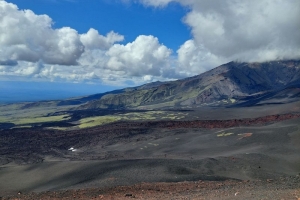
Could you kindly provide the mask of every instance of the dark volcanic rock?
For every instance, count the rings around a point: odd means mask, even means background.
[[[62,158],[70,158],[68,149],[73,146],[80,147],[87,147],[101,144],[106,145],[114,141],[122,141],[135,136],[142,138],[144,134],[151,132],[151,129],[170,129],[193,128],[205,128],[209,129],[220,128],[225,128],[242,126],[261,125],[289,119],[299,118],[300,114],[284,114],[280,115],[274,115],[256,118],[224,120],[204,120],[182,121],[155,121],[133,122],[117,122],[96,127],[71,131],[46,130],[41,128],[22,129],[0,130],[0,163],[5,164],[14,161],[19,164],[32,163],[37,163],[42,162],[45,156],[50,156]]]
[[[0,123],[0,130],[3,129],[9,129],[15,126],[15,124],[13,123]]]

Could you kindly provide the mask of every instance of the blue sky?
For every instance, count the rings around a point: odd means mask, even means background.
[[[158,80],[165,81],[196,75],[230,61],[260,62],[278,59],[298,59],[300,55],[300,28],[299,24],[300,12],[300,2],[296,0],[254,0],[250,1],[238,0],[106,0],[0,0],[0,99],[10,99],[14,101],[63,98],[73,96],[97,93],[124,87],[139,85]]]
[[[63,0],[7,0],[17,5],[21,9],[31,9],[37,14],[46,14],[50,16],[54,22],[53,28],[70,27],[74,28],[80,33],[85,33],[91,28],[97,29],[100,33],[105,34],[113,30],[125,36],[123,43],[134,41],[137,36],[142,35],[153,35],[159,38],[160,42],[171,48],[174,52],[187,40],[191,38],[189,27],[182,22],[182,19],[188,11],[188,7],[183,7],[177,3],[172,3],[163,8],[157,8],[135,3],[122,3],[121,1],[105,0],[75,0],[71,1]]]

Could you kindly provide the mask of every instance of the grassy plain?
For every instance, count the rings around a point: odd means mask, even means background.
[[[148,111],[144,112],[132,112],[124,114],[120,114],[101,116],[84,118],[80,120],[79,119],[79,123],[78,127],[81,128],[85,128],[97,126],[114,122],[119,121],[144,121],[164,119],[167,120],[175,120],[184,119],[187,115],[187,113],[180,112],[162,111]]]
[[[300,109],[300,104],[296,102],[288,104],[280,105],[267,105],[258,109],[254,107],[240,108],[232,108],[220,107],[216,108],[210,107],[202,107],[197,109],[184,111],[180,110],[131,110],[126,111],[122,110],[118,111],[114,110],[111,111],[107,110],[93,110],[84,112],[82,111],[74,111],[75,106],[63,106],[29,107],[22,104],[0,105],[0,123],[15,123],[15,128],[26,127],[36,124],[43,124],[44,127],[60,130],[67,130],[87,128],[119,121],[144,121],[167,120],[223,120],[230,119],[253,118],[261,116],[272,115],[282,113],[294,112]],[[48,127],[44,125],[53,121],[56,124]]]
[[[17,125],[30,124],[37,123],[54,122],[61,121],[69,119],[69,115],[60,115],[58,116],[47,116],[43,117],[43,116],[27,118],[21,118],[13,119],[11,122]]]
[[[55,113],[69,110],[69,109],[73,107],[68,106],[60,107],[54,106],[42,107],[44,106],[39,107],[25,108],[23,103],[18,104],[1,105],[0,108],[0,123],[13,123],[19,127],[24,127],[24,125],[28,125],[38,123],[55,122],[68,120],[70,115],[66,114],[55,114]]]

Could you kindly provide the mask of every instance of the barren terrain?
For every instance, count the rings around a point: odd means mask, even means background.
[[[119,121],[90,128],[65,131],[41,127],[31,128],[5,129],[1,131],[0,172],[0,193],[3,199],[124,199],[132,198],[143,199],[293,199],[299,199],[300,147],[300,121],[299,104],[294,103],[287,105],[278,106],[276,111],[273,106],[262,106],[258,112],[253,108],[242,109],[224,108],[222,113],[215,110],[181,111],[187,114],[184,119],[172,120],[165,119],[155,120],[145,120]],[[241,112],[241,117],[237,118],[238,112]]]

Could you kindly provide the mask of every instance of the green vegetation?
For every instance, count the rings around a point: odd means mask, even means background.
[[[97,126],[123,120],[124,121],[141,121],[156,120],[160,119],[171,120],[183,119],[188,114],[184,113],[176,112],[176,113],[168,111],[150,111],[146,112],[135,112],[123,114],[113,115],[100,116],[96,117],[92,117],[84,118],[78,121],[81,123],[77,126],[80,128],[85,128]]]
[[[13,123],[16,125],[23,125],[36,123],[55,122],[59,121],[68,120],[69,119],[69,115],[50,116],[39,116],[35,115],[31,114],[33,115],[15,115],[17,116],[10,115],[4,116],[0,116],[0,123]],[[26,126],[19,126],[15,128],[22,127],[28,127]]]
[[[16,128],[30,128],[32,124],[41,123],[53,122],[57,122],[69,120],[71,116],[65,113],[73,106],[64,106],[56,107],[58,106],[51,107],[53,106],[40,107],[38,103],[34,103],[34,106],[29,105],[29,107],[27,103],[22,103],[18,104],[13,104],[4,106],[0,106],[0,123],[14,123]],[[74,122],[79,125],[71,127],[48,127],[49,129],[62,130],[70,130],[78,128],[85,128],[97,126],[114,122],[123,120],[124,121],[129,121],[170,120],[178,120],[186,118],[188,115],[188,113],[181,112],[165,111],[147,111],[143,112],[136,111],[138,112],[130,112],[123,114],[118,114],[102,116],[91,117],[83,118],[76,122]],[[170,102],[165,103],[161,103],[166,105],[169,104],[170,106]],[[63,114],[57,115],[53,113],[61,113]],[[143,91],[140,92],[143,93]]]
[[[24,128],[31,128],[33,126],[29,125],[26,125],[22,126],[17,126],[13,127],[13,129]]]
[[[51,102],[50,101],[47,105],[45,102],[39,103],[41,102],[37,102],[33,103],[20,103],[5,105],[1,105],[0,108],[0,123],[14,123],[17,127],[15,128],[26,126],[34,123],[38,123],[53,122],[68,120],[70,115],[62,114],[58,116],[51,116],[52,114],[57,112],[66,111],[74,107],[72,106],[62,106],[58,107]]]
[[[61,115],[59,116],[40,117],[24,118],[15,119],[11,121],[13,123],[17,125],[28,124],[36,123],[53,122],[59,121],[68,120],[69,115]]]
[[[123,121],[124,120],[153,120],[164,119],[168,120],[168,119],[172,120],[177,119],[182,119],[187,115],[186,113],[176,112],[176,113],[168,111],[147,111],[149,112],[144,112],[138,113],[140,112],[133,113],[129,113],[122,115],[120,115]]]
[[[8,122],[7,118],[5,117],[0,117],[0,123]]]
[[[172,101],[168,102],[160,103],[149,105],[143,106],[139,106],[136,108],[143,109],[156,109],[164,107],[171,107],[175,106],[176,101],[175,103],[175,101]]]
[[[117,116],[107,115],[109,116],[102,116],[94,117],[84,118],[79,121],[80,123],[79,128],[85,128],[92,127],[96,126],[111,123],[120,120],[121,118]]]
[[[69,130],[69,128],[67,127],[47,127],[46,129],[60,130],[63,131]]]
[[[224,133],[226,132],[219,134],[218,133],[217,137],[224,137],[232,135],[234,135],[234,133]]]
[[[234,99],[230,99],[231,103],[236,103],[236,100]]]

